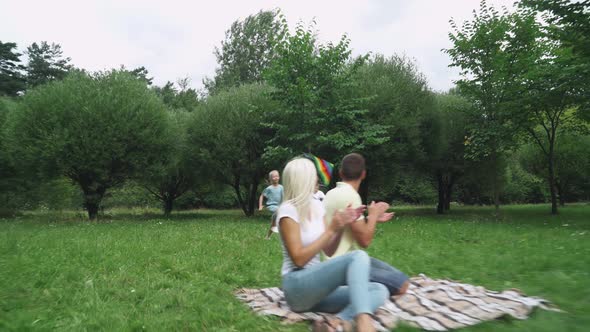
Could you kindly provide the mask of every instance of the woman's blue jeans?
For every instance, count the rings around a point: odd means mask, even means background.
[[[389,296],[389,292],[385,286],[379,283],[369,282],[370,258],[364,251],[358,250],[300,270],[291,272],[283,276],[282,287],[288,304],[294,312],[313,311],[336,313],[338,317],[344,320],[353,320],[358,314],[365,313],[371,314],[384,303]]]

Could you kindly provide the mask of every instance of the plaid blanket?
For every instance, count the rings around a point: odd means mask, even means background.
[[[400,322],[426,330],[433,331],[445,331],[472,325],[488,320],[492,320],[506,315],[519,319],[526,319],[536,306],[548,310],[559,311],[542,298],[525,296],[520,291],[513,289],[500,292],[488,290],[480,286],[476,286],[443,279],[435,280],[421,274],[417,277],[411,278],[411,284],[406,294],[392,297],[374,314],[374,323],[377,330],[382,331],[387,331],[397,326]],[[235,293],[236,297],[246,303],[252,310],[262,315],[274,315],[280,317],[284,323],[293,323],[307,320],[311,321],[325,317],[330,317],[330,314],[309,312],[299,313],[292,312],[286,303],[282,292],[278,287],[258,289],[238,289]]]

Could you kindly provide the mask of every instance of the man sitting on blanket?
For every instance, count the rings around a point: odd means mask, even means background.
[[[332,216],[337,210],[344,209],[349,206],[356,208],[363,204],[358,193],[359,186],[366,176],[365,161],[361,154],[352,153],[343,158],[339,172],[342,182],[338,182],[336,187],[327,193],[324,200],[326,211],[325,217],[328,224],[332,220]],[[369,214],[366,219],[363,215],[355,222],[336,235],[332,243],[324,252],[324,258],[328,259],[345,254],[360,247],[367,248],[373,239],[376,223],[388,222],[395,214],[386,212],[390,205],[382,201],[377,203],[373,202],[370,204],[378,206],[377,213]],[[371,257],[370,281],[380,283],[386,286],[392,295],[399,295],[405,293],[409,285],[408,277],[402,272],[382,261]]]

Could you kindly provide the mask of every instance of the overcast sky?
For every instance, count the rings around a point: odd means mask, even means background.
[[[61,44],[65,56],[70,57],[75,66],[93,71],[114,68],[124,64],[127,68],[146,66],[158,85],[184,77],[190,77],[194,88],[202,88],[202,78],[214,75],[216,62],[213,52],[215,46],[219,46],[232,22],[265,9],[280,8],[292,27],[300,20],[307,23],[315,19],[321,42],[338,41],[345,32],[349,36],[354,56],[369,52],[387,55],[403,54],[415,60],[418,66],[428,79],[431,88],[438,91],[447,90],[457,76],[458,70],[448,67],[450,60],[440,49],[451,47],[447,35],[450,29],[448,21],[453,17],[458,23],[470,18],[473,10],[479,7],[479,0],[357,0],[295,0],[291,1],[251,0],[217,1],[145,0],[0,0],[0,40],[4,42],[16,42],[21,52],[32,42],[44,40]],[[514,0],[488,0],[489,5],[510,7]]]

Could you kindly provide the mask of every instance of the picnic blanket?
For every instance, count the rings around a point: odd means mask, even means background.
[[[533,309],[537,307],[554,311],[559,311],[546,300],[536,297],[529,297],[514,289],[507,290],[500,292],[488,290],[482,287],[443,279],[433,280],[422,274],[417,277],[411,278],[411,284],[406,294],[399,296],[393,296],[381,307],[377,311],[374,317],[375,328],[380,331],[387,331],[395,327],[402,322],[408,325],[431,331],[445,331],[472,325],[504,316],[509,316],[519,319],[526,319]],[[280,317],[284,323],[293,323],[307,320],[311,321],[325,317],[329,318],[331,314],[309,312],[299,313],[291,311],[284,298],[283,293],[278,287],[258,289],[238,289],[235,293],[236,297],[244,302],[257,313],[263,315],[274,315]]]

